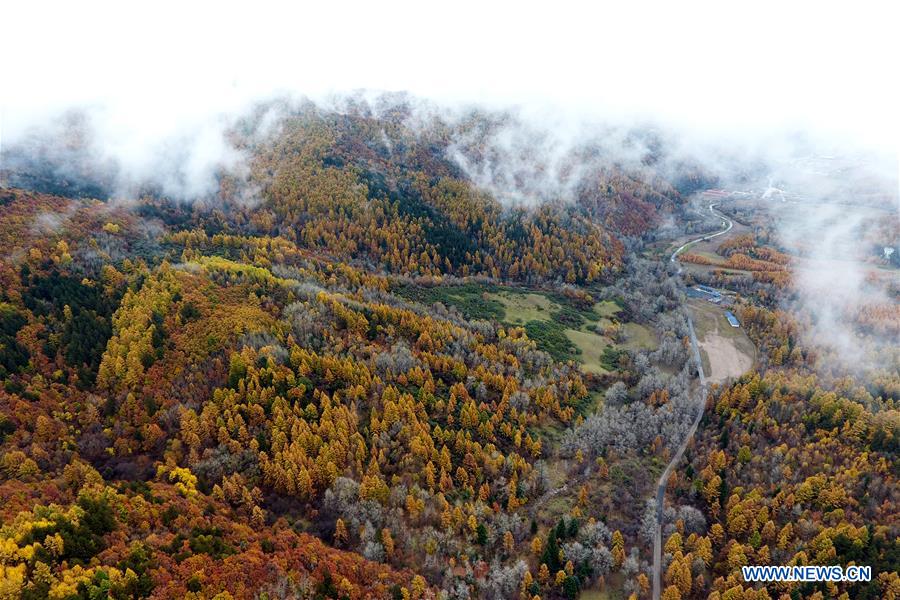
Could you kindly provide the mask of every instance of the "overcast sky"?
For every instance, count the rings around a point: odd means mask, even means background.
[[[600,117],[645,116],[698,131],[747,134],[797,128],[841,136],[870,147],[895,150],[900,132],[898,124],[898,21],[888,2],[811,2],[775,1],[645,2],[543,3],[474,1],[426,2],[247,2],[240,6],[222,2],[147,2],[137,9],[132,2],[43,2],[34,0],[3,4],[2,66],[3,136],[8,142],[52,111],[75,105],[103,106],[111,124],[138,139],[173,131],[198,119],[232,111],[279,91],[317,96],[362,88],[410,92],[440,102],[475,102],[554,106],[563,114]]]

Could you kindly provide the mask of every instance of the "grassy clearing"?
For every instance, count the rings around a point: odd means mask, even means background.
[[[607,327],[614,324],[615,322],[614,320],[606,317],[602,317],[595,323],[595,330],[602,330]]]
[[[721,311],[721,309],[712,306],[712,304],[701,300],[692,299],[687,302],[690,307],[693,317],[695,333],[698,339],[703,339],[707,333],[716,330],[716,312]]]
[[[597,329],[618,321],[617,317],[623,310],[615,301],[601,301],[586,309],[569,304],[565,297],[498,286],[470,283],[459,286],[430,287],[406,285],[393,290],[400,296],[426,304],[441,303],[455,307],[468,319],[489,319],[524,328],[529,338],[535,341],[538,348],[548,353],[557,361],[578,360],[586,372],[601,375],[609,373],[617,368],[618,351],[623,350],[654,349],[657,343],[651,329],[636,323],[621,323],[624,341],[617,345],[609,338],[597,333]]]
[[[621,325],[622,327],[626,341],[621,346],[629,350],[653,350],[658,346],[658,342],[653,332],[647,327],[637,323],[628,322]]]
[[[557,495],[546,502],[538,511],[539,516],[537,520],[541,522],[548,522],[552,523],[569,514],[573,503],[572,500],[564,495]]]
[[[703,365],[704,374],[708,374],[711,373],[711,365],[708,353],[700,346],[700,352],[702,367]]]
[[[500,292],[488,294],[488,298],[492,301],[498,302],[502,305],[504,313],[503,320],[509,324],[523,325],[531,321],[547,321],[551,320],[553,312],[559,310],[560,306],[542,294],[534,293],[519,293],[505,290]]]
[[[503,305],[505,313],[503,320],[509,324],[522,325],[531,321],[555,321],[567,327],[575,329],[579,328],[587,322],[595,322],[598,318],[594,311],[577,308],[568,303],[566,298],[562,296],[550,296],[540,293],[509,290],[504,290],[487,295],[490,299],[498,301]]]
[[[725,309],[702,300],[692,298],[689,302],[694,318],[695,332],[697,336],[698,340],[702,340],[708,333],[718,330],[718,334],[729,339],[737,339],[742,337],[746,337],[742,328],[737,328],[731,327],[726,318],[724,313]]]
[[[555,360],[562,361],[570,360],[581,352],[577,345],[572,342],[569,336],[570,331],[555,321],[532,320],[525,324],[525,330],[529,338],[535,341],[538,347],[552,356]]]
[[[500,302],[504,309],[503,321],[513,325],[524,325],[528,336],[536,342],[539,348],[547,352],[557,360],[578,360],[586,372],[602,375],[617,369],[618,349],[635,350],[644,349],[653,350],[658,344],[651,330],[637,323],[622,323],[624,342],[618,346],[609,338],[597,333],[597,329],[615,322],[622,309],[615,301],[598,302],[588,310],[577,308],[565,303],[565,298],[550,298],[540,293],[503,290],[489,294],[487,298]]]
[[[556,360],[563,361],[575,359],[582,362],[586,371],[601,374],[608,372],[600,363],[602,349],[611,342],[591,331],[590,326],[600,318],[596,312],[583,310],[553,299],[543,294],[530,292],[518,292],[511,290],[504,290],[489,295],[490,299],[500,302],[504,308],[503,321],[512,325],[523,325],[529,337],[536,342],[538,348],[548,353]],[[610,312],[608,308],[604,312]]]
[[[585,371],[600,375],[610,372],[604,365],[604,350],[613,343],[608,339],[595,333],[567,329],[564,334],[579,351],[579,358]]]
[[[693,316],[695,333],[698,341],[702,341],[709,333],[716,331],[717,327],[721,331],[724,326],[732,329],[725,318],[722,309],[702,300],[693,299],[688,302]],[[700,354],[704,373],[709,374],[711,371],[711,366],[708,354],[701,345]],[[717,325],[717,321],[720,317],[722,323]]]
[[[597,303],[593,307],[593,312],[602,318],[611,318],[618,314],[622,309],[619,304],[613,301],[602,301]]]

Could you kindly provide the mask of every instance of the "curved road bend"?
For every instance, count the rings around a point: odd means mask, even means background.
[[[681,459],[686,449],[696,432],[703,415],[707,396],[707,384],[698,345],[690,313],[687,317],[693,355],[697,368],[700,384],[698,395],[698,408],[697,413],[687,434],[673,457],[660,477],[657,485],[656,502],[657,510],[653,557],[652,596],[653,600],[660,600],[661,592],[662,532],[662,526],[666,486],[672,472]],[[722,220],[723,229],[717,233],[701,236],[687,242],[674,251],[670,258],[670,262],[676,262],[678,254],[696,242],[725,234],[733,228],[733,223],[729,218],[714,210],[715,204],[709,204],[709,211],[714,215]],[[680,265],[677,272],[681,273]]]
[[[676,262],[677,256],[679,254],[690,246],[700,241],[705,240],[722,235],[730,231],[733,226],[733,221],[713,208],[719,203],[711,203],[709,206],[710,213],[722,220],[723,229],[715,233],[697,237],[686,242],[676,249],[672,254],[670,258],[670,262]],[[680,265],[678,272],[681,273]]]

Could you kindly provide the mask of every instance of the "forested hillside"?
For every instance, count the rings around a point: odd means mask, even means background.
[[[500,598],[649,597],[648,499],[655,494],[655,480],[686,433],[698,400],[682,288],[674,268],[644,251],[662,226],[684,218],[685,194],[706,179],[696,171],[675,179],[649,155],[640,163],[611,161],[588,148],[571,158],[587,166],[570,195],[511,202],[472,180],[497,158],[496,132],[505,117],[475,112],[464,119],[418,118],[403,102],[378,111],[352,103],[340,111],[305,106],[249,116],[229,133],[245,164],[218,173],[216,192],[188,204],[147,184],[132,197],[117,199],[107,180],[79,172],[61,185],[59,172],[39,161],[6,161],[0,203],[0,598]],[[746,302],[739,313],[763,354],[758,371],[712,393],[700,432],[672,486],[678,506],[668,510],[666,598],[717,598],[882,597],[897,595],[897,372],[872,381],[817,380],[812,373],[814,353],[797,345],[788,315]],[[744,590],[735,578],[740,563],[827,563],[834,560],[870,563],[879,576],[870,586]],[[766,262],[766,272],[782,273],[781,255],[732,242],[725,250],[740,269]],[[771,299],[784,282],[779,275],[758,279],[749,297]]]

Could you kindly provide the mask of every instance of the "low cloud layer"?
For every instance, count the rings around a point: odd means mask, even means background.
[[[897,194],[897,171],[869,156],[809,156],[772,167],[765,202],[776,230],[777,240],[795,259],[792,265],[794,296],[788,303],[788,308],[799,308],[801,317],[809,320],[803,326],[804,341],[826,352],[826,364],[838,364],[854,371],[875,367],[897,369],[900,365],[896,341],[900,331],[896,311],[900,295],[900,280],[894,255],[900,247],[900,207]]]
[[[900,53],[894,22],[885,3],[787,3],[767,0],[742,6],[712,1],[693,3],[642,2],[607,5],[554,4],[554,8],[463,2],[444,9],[405,1],[390,6],[362,2],[289,7],[266,1],[241,10],[219,4],[162,2],[137,8],[119,3],[93,2],[54,6],[22,2],[3,11],[11,26],[0,39],[4,62],[0,144],[7,170],[23,155],[77,186],[89,172],[86,188],[67,192],[129,198],[148,186],[169,197],[192,200],[213,194],[221,171],[241,172],[245,157],[230,144],[227,134],[241,116],[276,97],[289,104],[305,96],[328,106],[352,90],[399,90],[431,102],[415,117],[425,119],[430,110],[462,120],[470,107],[509,110],[508,121],[495,123],[484,147],[478,134],[463,127],[448,154],[474,182],[502,200],[522,204],[576,196],[585,169],[616,163],[638,173],[654,155],[652,169],[667,176],[684,161],[703,165],[712,173],[769,188],[767,202],[788,201],[777,222],[781,241],[807,255],[798,269],[799,298],[815,317],[816,331],[846,354],[859,342],[847,324],[845,306],[897,301],[869,282],[871,206],[897,207],[900,104],[895,59]],[[858,160],[857,166],[843,171],[821,157]],[[896,237],[878,242],[896,248]]]
[[[270,97],[306,95],[316,100],[357,89],[403,90],[445,105],[514,106],[554,135],[541,149],[564,150],[587,123],[659,123],[696,144],[712,143],[724,147],[758,146],[797,131],[843,145],[895,152],[900,134],[894,58],[900,51],[888,7],[823,3],[790,5],[772,0],[741,7],[712,2],[677,5],[657,1],[588,7],[558,3],[554,8],[463,2],[446,9],[404,1],[387,7],[355,2],[290,8],[280,3],[257,2],[251,10],[217,4],[160,2],[143,8],[99,1],[49,7],[22,2],[4,11],[11,26],[0,40],[3,64],[2,146],[18,143],[72,108],[89,115],[99,156],[120,164],[119,180],[141,180],[147,173],[163,172],[161,184],[173,192],[199,193],[207,187],[217,166],[236,160],[222,136],[233,116]]]

